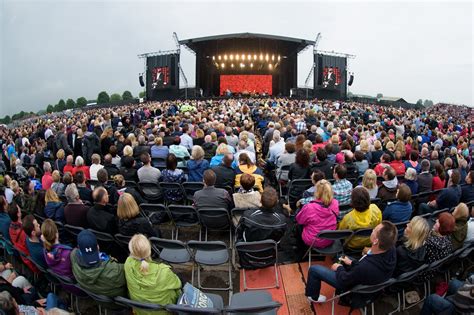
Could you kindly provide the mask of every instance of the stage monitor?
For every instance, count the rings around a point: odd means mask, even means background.
[[[151,100],[156,99],[160,91],[172,89],[175,90],[179,90],[179,71],[178,67],[179,59],[179,54],[169,54],[165,55],[147,57],[146,87],[147,93],[147,98]]]
[[[220,95],[229,95],[229,93],[236,94],[257,94],[261,95],[263,94],[272,95],[272,75],[220,75]]]
[[[314,91],[319,91],[323,93],[325,97],[332,98],[331,94],[335,98],[345,98],[347,93],[347,58],[345,57],[336,56],[320,54],[314,54],[314,60],[316,67],[314,75],[315,75],[314,82]]]

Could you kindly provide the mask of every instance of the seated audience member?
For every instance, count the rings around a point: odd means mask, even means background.
[[[262,194],[261,201],[261,207],[258,209],[250,209],[245,211],[240,219],[236,232],[237,241],[244,241],[248,242],[272,239],[279,243],[286,231],[286,227],[271,228],[278,225],[286,224],[286,217],[280,212],[278,199],[278,195],[275,189],[271,187],[266,187]],[[262,225],[266,225],[265,229]]]
[[[154,144],[155,145],[151,146],[151,157],[154,158],[166,159],[166,158],[168,155],[169,151],[168,147],[163,145],[163,139],[160,137],[156,137],[154,140]]]
[[[418,164],[418,159],[419,155],[418,151],[413,150],[410,152],[410,156],[409,160],[405,161],[405,165],[407,169],[409,168],[413,168],[418,172],[416,173],[420,173],[421,169],[419,162]]]
[[[93,201],[92,195],[92,191],[86,184],[86,180],[87,180],[82,171],[78,171],[74,176],[74,180],[76,184],[80,197],[81,200],[86,201],[92,203]]]
[[[35,288],[32,285],[24,276],[19,275],[15,272],[14,267],[11,263],[3,262],[5,263],[0,263],[0,294],[7,292],[15,297],[19,304],[26,304],[30,305],[42,301],[38,300],[38,295]],[[0,296],[0,310],[5,310],[7,309],[3,303]],[[10,313],[13,314],[19,314],[17,313]]]
[[[282,167],[287,166],[289,166],[295,162],[296,155],[295,152],[295,145],[292,143],[286,143],[285,146],[285,151],[277,158],[276,163],[277,170],[276,171],[276,178],[282,181],[288,181],[288,170],[282,170]]]
[[[430,227],[426,219],[419,216],[415,216],[409,222],[403,232],[402,244],[397,247],[397,263],[394,275],[395,277],[403,273],[409,272],[416,269],[425,263],[426,247],[426,241],[430,233]]]
[[[437,210],[448,208],[449,209],[454,207],[458,205],[460,201],[461,197],[461,187],[459,184],[460,178],[460,174],[458,170],[453,170],[450,177],[448,181],[448,188],[442,190],[438,195],[435,200],[431,201],[427,204],[421,203],[418,210],[420,214],[431,213]]]
[[[94,154],[91,156],[92,164],[89,169],[90,175],[90,179],[93,180],[97,180],[97,172],[104,167],[101,163],[101,158],[99,154]]]
[[[339,223],[338,229],[342,230],[345,229],[356,230],[364,228],[375,228],[382,220],[382,214],[379,208],[375,204],[371,204],[370,200],[370,196],[367,190],[362,187],[357,187],[352,191],[351,198],[351,204],[354,209],[347,213]],[[348,247],[354,249],[359,249],[370,246],[370,238],[363,236],[352,237],[347,244]]]
[[[120,173],[120,171],[118,167],[113,163],[113,159],[111,154],[106,154],[104,158],[104,169],[106,170],[109,177],[110,178],[114,178],[112,177]]]
[[[198,211],[202,209],[209,209],[216,208],[225,209],[229,211],[233,206],[232,200],[228,192],[224,189],[215,187],[216,175],[212,170],[206,170],[204,173],[204,188],[201,190],[194,193],[194,205]]]
[[[176,156],[172,153],[170,153],[167,158],[166,163],[166,169],[163,170],[160,178],[160,182],[169,183],[178,183],[180,184],[186,181],[186,176],[182,169],[177,168],[178,163]],[[166,189],[164,192],[166,199],[175,202],[181,201],[184,197],[182,190],[178,189]]]
[[[346,167],[347,173],[346,177],[352,179],[357,179],[359,176],[359,171],[357,166],[354,162],[354,154],[350,151],[345,151],[344,156],[344,161],[346,161],[342,164]]]
[[[235,181],[235,170],[232,168],[233,156],[230,152],[229,154],[225,154],[224,158],[222,159],[222,163],[218,165],[211,168],[216,174],[216,182],[215,186],[222,188],[228,187],[233,188]]]
[[[319,149],[316,152],[316,156],[317,162],[312,164],[312,170],[313,172],[317,170],[319,170],[325,174],[325,178],[329,180],[333,178],[333,170],[334,164],[330,161],[328,159],[328,155],[325,149],[321,148],[317,148]]]
[[[390,221],[395,224],[408,221],[411,217],[413,210],[412,204],[410,202],[412,194],[409,187],[405,184],[400,184],[398,188],[396,196],[397,200],[388,204],[383,212],[382,219]],[[403,234],[403,228],[399,229],[399,234]]]
[[[39,190],[36,197],[36,201],[34,209],[34,213],[43,217],[45,217],[46,216],[44,212],[45,204],[46,204],[45,200],[46,192],[45,190]]]
[[[56,221],[64,222],[64,203],[60,200],[58,196],[52,189],[48,189],[46,192],[45,199],[45,205],[44,212],[47,217],[52,219]]]
[[[241,178],[241,185],[237,192],[233,194],[233,200],[235,208],[249,208],[247,209],[259,208],[261,205],[261,196],[260,192],[253,189],[255,183],[255,179],[252,175],[248,174],[243,174]]]
[[[461,203],[456,206],[452,214],[455,220],[455,227],[453,232],[451,235],[451,241],[453,245],[453,249],[456,250],[462,247],[466,238],[467,234],[467,226],[468,228],[467,222],[469,215],[468,208],[465,203]]]
[[[177,159],[188,159],[190,158],[190,154],[188,150],[185,146],[181,144],[181,138],[178,136],[176,136],[173,141],[173,145],[169,146],[169,153],[175,155]],[[182,161],[177,164],[181,167],[185,166],[184,161],[183,163]]]
[[[239,157],[239,164],[236,170],[235,183],[235,188],[239,188],[241,186],[240,179],[243,174],[248,174],[252,175],[255,179],[255,186],[259,192],[263,192],[263,186],[264,178],[262,170],[252,163],[252,162],[246,153],[242,153]]]
[[[151,158],[149,154],[144,152],[141,156],[141,160],[143,164],[143,165],[137,172],[138,178],[140,182],[154,183],[158,183],[159,178],[161,175],[161,171],[157,168],[153,167],[151,164]]]
[[[334,167],[333,177],[336,181],[332,184],[332,188],[334,193],[334,197],[339,203],[339,205],[345,205],[350,203],[351,197],[351,192],[353,188],[352,183],[347,180],[346,177],[347,172],[345,166],[339,164]]]
[[[209,162],[204,159],[204,150],[199,146],[193,146],[191,155],[191,159],[187,162],[188,174],[188,181],[193,182],[202,182],[205,170],[209,169]]]
[[[319,170],[315,170],[312,174],[311,176],[312,186],[303,192],[302,199],[301,199],[297,202],[297,206],[298,208],[306,204],[315,199],[316,186],[319,181],[323,179],[325,179],[324,174],[324,173]]]
[[[81,156],[77,156],[75,162],[75,167],[74,167],[72,175],[74,176],[77,172],[82,171],[86,179],[91,179],[90,176],[90,171],[88,166],[86,166],[84,160]],[[43,185],[43,189],[48,189],[44,187]]]
[[[416,194],[418,193],[418,189],[417,174],[415,169],[413,168],[408,168],[406,171],[404,178],[406,178],[405,179],[404,183],[410,188],[412,194]]]
[[[41,179],[42,188],[45,190],[47,190],[52,187],[51,186],[53,182],[52,174],[52,170],[51,165],[49,162],[45,162],[43,165],[44,174],[43,175]]]
[[[64,195],[65,184],[61,183],[61,176],[59,172],[60,171],[55,170],[52,174],[53,182],[50,189],[51,189],[59,196]]]
[[[291,181],[297,179],[309,179],[310,177],[310,170],[309,165],[310,159],[309,154],[306,150],[302,149],[301,149],[296,152],[295,163],[291,164],[288,174],[288,180]]]
[[[429,295],[426,299],[420,313],[421,315],[444,314],[472,314],[474,311],[474,296],[467,292],[472,292],[472,288],[474,284],[474,275],[469,276],[465,282],[455,279],[450,280],[448,286],[446,294],[444,297],[437,294],[437,293]]]
[[[228,147],[225,143],[220,143],[216,150],[215,156],[212,157],[210,161],[210,167],[213,167],[218,165],[221,164],[222,161],[225,155],[231,153]]]
[[[366,188],[369,193],[371,199],[373,199],[377,198],[378,191],[377,178],[375,171],[371,169],[367,169],[364,174],[361,185],[357,186]]]
[[[369,169],[369,165],[364,153],[361,151],[356,151],[354,155],[355,157],[355,163],[359,171],[358,177],[361,176],[363,176],[367,169]]]
[[[27,236],[22,227],[22,215],[21,210],[16,204],[12,204],[9,208],[8,213],[11,220],[9,231],[9,236],[14,248],[28,256],[30,255],[26,241],[28,236]],[[37,273],[39,272],[38,268],[27,258],[23,256],[20,256],[23,262],[32,272]]]
[[[72,267],[72,271],[76,280],[81,287],[94,293],[111,297],[122,296],[126,296],[127,292],[127,288],[123,264],[118,263],[114,258],[110,257],[104,253],[100,252],[96,237],[90,230],[82,230],[77,237],[77,242],[78,246],[71,252],[70,257]],[[106,190],[102,188],[98,188],[104,191]]]
[[[330,246],[333,242],[329,240],[321,239],[316,237],[319,232],[323,230],[335,230],[337,227],[337,217],[339,214],[339,208],[338,201],[334,198],[331,184],[326,180],[322,179],[316,183],[315,198],[304,206],[295,217],[297,222],[302,228],[301,236],[299,230],[297,237],[300,237],[306,246],[318,248],[324,248]]]
[[[143,302],[153,303],[162,305],[173,304],[177,303],[177,300],[181,293],[182,283],[178,276],[174,273],[169,265],[153,261],[151,257],[151,245],[147,237],[141,234],[135,234],[129,242],[129,249],[130,255],[126,260],[124,265],[125,277],[129,295],[132,300]],[[145,311],[135,310],[137,315],[149,314],[149,312]]]
[[[73,155],[68,155],[66,159],[66,164],[63,169],[63,172],[64,174],[68,172],[72,174],[73,174],[74,167],[73,162],[74,162],[74,158]]]
[[[377,198],[379,198],[383,201],[395,199],[398,187],[398,180],[394,169],[390,167],[384,170],[383,177],[382,185],[378,188]]]
[[[127,181],[131,181],[138,182],[139,180],[137,172],[137,170],[135,167],[135,161],[133,157],[131,156],[124,156],[121,161],[121,164],[120,173],[124,178]]]
[[[436,164],[435,169],[436,173],[434,177],[433,176],[432,189],[433,191],[437,190],[442,189],[446,186],[446,173],[443,166],[440,164]]]
[[[52,293],[48,293],[47,298],[35,301],[35,305],[41,305],[39,306],[30,305],[34,303],[25,304],[23,300],[18,295],[18,293],[11,293],[10,290],[2,290],[0,293],[0,308],[3,314],[20,314],[24,315],[28,314],[58,314],[67,315],[72,314],[64,310],[66,307],[62,301],[58,299],[56,295]],[[31,290],[27,288],[23,290]],[[40,306],[44,305],[45,307]]]
[[[143,203],[146,203],[146,201],[137,190],[133,187],[127,187],[123,176],[119,174],[120,175],[115,175],[113,179],[114,180],[114,184],[117,189],[117,192],[119,196],[123,194],[123,193],[127,193],[131,194],[139,205]]]
[[[204,138],[204,142],[202,145],[202,147],[205,152],[205,159],[209,161],[216,155],[217,147],[217,146],[212,140],[212,136],[210,135],[206,135]],[[209,165],[212,167],[216,165]],[[218,164],[219,163],[215,164],[218,165]]]
[[[120,197],[118,201],[117,209],[118,225],[118,232],[123,235],[128,236],[132,236],[138,233],[144,234],[148,237],[155,237],[159,236],[157,232],[153,229],[153,227],[148,219],[140,215],[140,210],[135,200],[131,194],[127,193],[123,193]]]
[[[9,229],[11,222],[11,220],[8,214],[8,211],[9,207],[8,203],[3,195],[0,195],[0,233],[6,240],[11,241],[10,238],[9,233]],[[0,244],[2,244],[2,246],[8,246],[1,240],[0,239]],[[11,248],[8,248],[8,252],[11,254],[12,253]]]
[[[40,266],[46,270],[47,267],[43,253],[43,245],[40,240],[41,232],[41,228],[37,221],[33,215],[26,215],[22,221],[22,228],[26,235],[27,235],[26,240],[26,244],[31,257],[34,263]]]
[[[461,186],[462,188],[461,198],[461,202],[465,202],[466,203],[474,200],[474,170],[471,170],[467,175],[465,181],[466,181],[466,185]]]
[[[386,153],[385,153],[381,156],[380,161],[375,167],[374,170],[377,175],[378,176],[382,176],[386,168],[390,166],[390,155]]]
[[[421,165],[421,172],[417,177],[418,189],[418,193],[428,192],[432,190],[433,175],[430,172],[430,164],[429,160],[424,159],[426,160],[422,160]]]
[[[65,223],[71,225],[86,228],[88,227],[87,220],[87,213],[89,209],[89,206],[85,205],[81,199],[76,185],[74,184],[69,184],[66,188],[65,193],[66,199],[67,197],[68,202],[64,208],[64,213]]]
[[[455,228],[455,219],[452,214],[446,212],[442,212],[438,217],[434,225],[426,242],[426,258],[425,263],[429,264],[441,259],[445,258],[453,252],[453,245],[450,236],[453,232]],[[435,273],[434,271],[427,271],[422,276],[425,280],[433,277]]]
[[[109,199],[107,191],[104,187],[98,187],[93,191],[94,204],[87,213],[87,220],[89,228],[102,232],[113,234],[117,231],[117,224],[116,219],[113,213],[113,209],[111,209],[107,206]]]
[[[310,267],[308,274],[308,279],[305,294],[310,302],[322,303],[326,301],[326,297],[320,294],[321,288],[321,280],[340,291],[346,291],[357,285],[373,285],[385,282],[391,277],[396,265],[396,254],[395,245],[397,238],[397,230],[395,226],[388,221],[383,221],[374,228],[370,237],[370,242],[372,245],[370,252],[358,261],[353,261],[347,257],[342,258],[342,264],[338,263],[334,263],[330,269],[320,265],[314,265]]]
[[[395,151],[395,159],[389,163],[391,167],[395,170],[397,176],[400,175],[404,175],[406,170],[406,168],[402,160],[402,156],[403,156],[402,152],[398,151]]]
[[[98,171],[97,175],[97,179],[99,183],[98,187],[99,186],[100,186],[104,187],[107,191],[109,196],[109,203],[113,205],[117,205],[119,195],[116,187],[115,186],[108,183],[108,179],[109,177],[107,171],[103,168]]]

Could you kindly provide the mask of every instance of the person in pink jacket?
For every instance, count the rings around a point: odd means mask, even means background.
[[[320,180],[316,185],[315,199],[303,207],[296,216],[296,220],[299,225],[302,226],[302,231],[301,240],[308,246],[312,246],[315,248],[324,248],[332,245],[333,241],[316,238],[317,234],[321,231],[326,230],[336,230],[337,226],[337,217],[339,213],[339,205],[337,200],[333,198],[333,192],[331,184],[326,180]]]

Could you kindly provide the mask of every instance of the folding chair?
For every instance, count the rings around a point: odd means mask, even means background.
[[[114,298],[115,303],[121,306],[135,310],[154,311],[158,311],[163,310],[166,308],[165,307],[159,304],[144,302],[135,301],[121,296]]]
[[[243,278],[244,290],[268,289],[273,288],[279,288],[278,266],[278,244],[273,240],[262,240],[264,241],[248,242],[237,242],[235,245],[235,249],[241,257],[240,264],[243,274]],[[246,269],[259,269],[267,267],[273,265],[275,273],[275,284],[267,287],[251,288],[247,286]]]
[[[192,205],[194,201],[194,193],[204,188],[204,183],[200,182],[185,182],[181,184],[186,194],[186,200],[188,204]]]
[[[359,229],[354,231],[351,237],[347,239],[343,246],[344,246],[344,252],[352,255],[356,255],[356,256],[361,254],[362,248],[351,248],[346,245],[355,238],[369,238],[373,230],[373,228],[362,228],[364,229]]]
[[[107,310],[116,308],[116,304],[113,298],[104,295],[96,294],[82,287],[78,284],[74,285],[80,290],[84,291],[87,295],[91,297],[97,304],[99,309],[99,315],[102,315],[102,309],[104,309],[104,314],[107,315]]]
[[[60,275],[55,272],[51,269],[47,269],[48,274],[57,280],[61,285],[64,290],[70,294],[71,306],[73,310],[80,314],[79,303],[79,298],[83,298],[88,296],[83,290],[79,289],[75,280],[70,278],[66,276]]]
[[[152,158],[151,165],[152,163],[152,166],[161,170],[165,168],[166,168],[166,158],[160,158],[154,157],[156,158]]]
[[[411,308],[424,301],[428,293],[427,290],[426,282],[423,282],[424,295],[419,302],[407,306],[405,293],[406,289],[406,284],[408,283],[413,284],[415,278],[417,278],[421,273],[425,271],[429,268],[429,264],[424,264],[416,269],[399,275],[396,279],[396,281],[392,287],[396,290],[398,302],[397,308],[393,311],[390,314],[402,311],[405,311]]]
[[[188,263],[191,259],[191,253],[186,244],[181,241],[177,240],[171,240],[154,237],[148,238],[152,245],[152,250],[156,252],[161,260],[173,264],[183,264]]]
[[[175,227],[176,231],[175,239],[178,239],[179,228],[188,227],[195,227],[195,226],[199,227],[199,239],[201,239],[201,231],[199,218],[197,213],[194,207],[190,206],[180,205],[169,205],[167,208],[170,217]]]
[[[158,183],[139,182],[138,185],[139,188],[142,193],[143,197],[147,200],[151,202],[157,202],[163,200],[163,194],[160,187]]]
[[[119,233],[117,234],[115,234],[114,237],[116,241],[125,251],[129,252],[128,247],[128,245],[132,237],[132,236],[123,235]]]
[[[261,291],[241,292],[234,295],[229,305],[225,309],[226,314],[257,314],[276,315],[278,309],[283,305],[277,301],[273,301],[272,297],[268,291]]]
[[[343,241],[350,238],[353,234],[353,230],[324,230],[320,231],[314,239],[311,246],[308,250],[305,256],[308,255],[309,261],[308,268],[312,267],[311,266],[312,254],[314,250],[317,254],[324,255],[335,255],[343,252]],[[313,247],[317,237],[326,240],[331,240],[334,242],[330,246],[323,248],[319,248]]]
[[[221,208],[202,208],[197,211],[201,226],[205,231],[205,240],[207,242],[208,230],[220,231],[224,231],[229,230],[229,247],[233,248],[232,247],[232,226],[229,211],[225,209]]]
[[[352,294],[371,295],[371,296],[367,298],[364,302],[365,303],[364,307],[364,311],[362,313],[365,315],[367,314],[367,306],[370,305],[371,307],[371,315],[375,315],[374,303],[376,299],[377,298],[372,295],[379,293],[384,289],[392,285],[397,281],[391,277],[390,279],[382,283],[374,285],[358,285],[352,288],[350,291]]]
[[[180,305],[170,304],[166,306],[166,310],[175,314],[221,314],[224,307],[223,298],[219,295],[207,293],[206,292],[206,296],[211,300],[213,304],[213,308],[207,307],[209,308],[195,308],[188,305]]]
[[[289,182],[288,187],[287,201],[291,208],[295,210],[296,204],[296,203],[302,196],[305,190],[309,188],[314,185],[310,179],[297,179]]]
[[[178,202],[184,202],[186,199],[186,194],[183,188],[183,187],[180,183],[172,182],[160,182],[160,186],[162,190],[164,197],[165,204],[168,205],[173,203],[174,204]],[[182,200],[173,200],[167,196],[169,192],[174,193],[178,193],[182,196]]]
[[[65,225],[64,226],[65,230],[75,239],[77,239],[77,235],[82,231],[84,230],[84,228],[77,226],[75,226],[67,224]]]

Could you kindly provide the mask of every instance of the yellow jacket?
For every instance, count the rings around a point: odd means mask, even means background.
[[[365,212],[360,212],[354,209],[347,213],[339,223],[338,228],[339,230],[348,229],[352,230],[356,230],[364,228],[375,228],[382,220],[382,214],[379,208],[374,204],[370,204],[369,208]],[[347,245],[349,247],[352,249],[361,249],[364,247],[369,247],[371,244],[369,237],[364,237],[358,236],[352,238]]]

